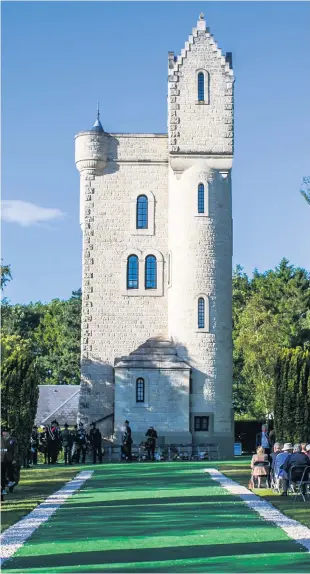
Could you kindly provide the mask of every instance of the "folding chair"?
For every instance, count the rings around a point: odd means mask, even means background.
[[[293,464],[289,470],[289,478],[288,493],[293,495],[295,500],[297,500],[298,496],[301,496],[304,502],[306,501],[307,491],[310,484],[310,476],[309,478],[310,471],[310,467],[306,465],[301,465]]]

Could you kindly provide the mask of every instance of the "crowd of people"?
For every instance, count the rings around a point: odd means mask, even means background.
[[[275,442],[270,437],[266,425],[262,425],[262,431],[256,436],[256,442],[257,450],[251,461],[251,474],[250,487],[254,487],[256,479],[259,488],[263,478],[266,482],[266,486],[273,484],[280,490],[282,496],[287,496],[289,485],[289,477],[293,483],[301,479],[305,469],[309,469],[308,474],[310,478],[310,445],[305,442],[293,444],[289,442],[285,443]],[[275,432],[272,436],[275,436]]]
[[[53,420],[50,425],[38,427],[35,425],[32,430],[28,449],[26,455],[23,460],[20,454],[20,446],[14,429],[10,429],[6,427],[2,427],[1,432],[1,501],[8,490],[12,491],[19,481],[20,475],[20,470],[22,465],[27,468],[38,464],[38,454],[42,452],[44,464],[52,465],[57,463],[60,452],[63,451],[65,465],[85,463],[87,451],[91,451],[93,464],[96,464],[97,460],[101,463],[103,458],[102,443],[102,436],[100,430],[96,427],[96,423],[92,423],[90,431],[88,435],[82,422],[70,429],[66,422],[62,431],[57,420]]]
[[[102,463],[104,451],[102,444],[102,436],[94,421],[88,434],[82,422],[70,429],[66,422],[62,430],[57,420],[53,420],[48,426],[33,426],[26,456],[22,459],[20,453],[20,447],[15,431],[6,427],[2,427],[1,432],[1,501],[8,490],[12,491],[19,481],[21,467],[29,468],[38,464],[38,456],[41,452],[43,464],[52,465],[57,463],[61,452],[63,452],[64,465],[85,464],[87,452],[91,452],[93,464]],[[128,462],[132,461],[132,435],[128,420],[124,424],[124,430],[122,438],[122,459]],[[154,460],[157,435],[155,428],[151,427],[146,432],[146,440],[141,446],[147,451],[149,460]]]

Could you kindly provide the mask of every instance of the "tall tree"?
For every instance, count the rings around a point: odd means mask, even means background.
[[[30,340],[25,340],[17,335],[9,335],[3,334],[1,340],[2,366],[1,389],[1,416],[2,422],[15,430],[19,446],[21,458],[25,456],[28,447],[29,439],[34,421],[37,407],[38,391],[38,373],[36,361]]]

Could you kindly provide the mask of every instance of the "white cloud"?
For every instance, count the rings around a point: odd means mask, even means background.
[[[66,214],[58,209],[41,207],[32,203],[19,200],[2,200],[2,219],[5,221],[18,224],[25,227],[57,219],[63,218]]]

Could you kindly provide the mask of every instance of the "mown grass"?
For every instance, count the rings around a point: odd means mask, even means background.
[[[295,502],[291,496],[281,497],[279,494],[273,493],[271,489],[261,488],[257,488],[252,491],[259,496],[265,499],[288,517],[298,521],[308,527],[310,527],[310,501],[304,502],[299,498]],[[251,472],[250,471],[250,458],[243,458],[242,458],[227,462],[223,462],[218,466],[217,464],[213,465],[218,468],[223,474],[242,485],[248,487]]]
[[[222,471],[223,463],[216,464],[208,462],[172,462],[155,464],[106,464],[95,467],[93,475],[74,496],[70,497],[47,522],[41,525],[12,559],[4,564],[4,571],[13,574],[49,574],[129,572],[210,572],[221,574],[225,572],[258,573],[291,572],[310,573],[310,558],[305,549],[290,539],[284,531],[272,523],[264,520],[255,512],[248,508],[238,496],[232,496],[203,470],[216,466]]]
[[[68,481],[70,481],[81,469],[77,466],[67,467],[58,464],[54,466],[49,466],[39,465],[26,470],[22,470],[19,484],[15,488],[13,492],[5,495],[4,500],[1,504],[1,532],[15,523],[30,512],[47,497],[60,488]]]

